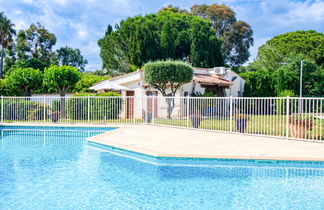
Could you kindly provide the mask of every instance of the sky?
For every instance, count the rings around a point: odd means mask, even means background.
[[[16,30],[27,29],[31,23],[40,23],[57,37],[56,49],[66,45],[71,47],[80,49],[84,57],[89,61],[86,70],[94,70],[101,69],[102,63],[99,54],[99,48],[97,44],[98,39],[104,36],[104,32],[108,24],[114,25],[121,20],[131,16],[153,13],[163,7],[171,4],[180,8],[189,10],[192,5],[197,4],[205,4],[222,3],[228,6],[234,10],[238,20],[243,20],[250,24],[254,32],[254,45],[250,50],[251,56],[249,61],[253,61],[257,53],[257,48],[274,36],[284,33],[299,30],[306,30],[313,29],[319,32],[324,32],[324,0],[221,0],[217,1],[205,0],[97,0],[0,0],[0,11],[4,11],[6,15],[16,25]]]

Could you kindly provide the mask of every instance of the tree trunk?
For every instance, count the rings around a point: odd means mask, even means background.
[[[25,92],[24,96],[26,97],[25,100],[30,100],[31,99],[32,91],[33,90],[25,90]]]
[[[66,118],[65,103],[65,92],[60,92],[60,98],[61,96],[60,101],[60,115],[62,119],[65,119]]]
[[[174,108],[174,96],[166,98],[167,106],[168,104],[167,113],[167,118],[170,119],[171,119],[172,112]]]
[[[4,78],[3,77],[4,61],[3,63],[5,54],[4,49],[5,48],[2,48],[1,51],[0,66],[0,79]]]

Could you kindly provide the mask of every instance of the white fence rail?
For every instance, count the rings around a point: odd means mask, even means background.
[[[95,97],[89,96],[86,97],[1,97],[1,122],[32,122],[47,123],[51,122],[68,123],[103,123],[107,124],[126,123],[130,124],[141,123],[182,127],[211,130],[267,136],[278,137],[289,139],[300,139],[324,142],[324,98],[297,98],[281,97],[260,98],[226,97],[163,97],[149,96],[141,98],[139,97]]]

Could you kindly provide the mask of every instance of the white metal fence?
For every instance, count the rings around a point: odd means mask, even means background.
[[[1,97],[1,122],[40,122],[47,123],[51,122],[68,123],[103,123],[105,124],[126,123],[130,124],[141,123],[182,127],[230,132],[286,138],[289,139],[300,139],[324,142],[324,98],[300,98],[282,97],[256,98],[234,97],[158,97],[154,96],[140,97],[90,97]]]

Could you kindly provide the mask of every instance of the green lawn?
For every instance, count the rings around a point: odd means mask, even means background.
[[[253,115],[249,115],[246,128],[244,133],[254,134],[258,134],[274,136],[286,136],[286,115]],[[199,128],[202,129],[214,130],[225,131],[230,131],[230,121],[229,117],[220,119],[210,118],[204,118],[201,122]],[[307,131],[308,138],[315,139],[320,139],[324,140],[324,120],[316,119],[313,122],[313,129]],[[191,119],[187,120],[188,119],[163,119],[159,118],[154,120],[154,124],[160,124],[173,126],[188,127],[192,127]],[[237,133],[235,118],[232,121],[232,131]],[[307,117],[302,118],[307,120]]]
[[[248,115],[247,126],[244,133],[255,134],[267,135],[274,136],[286,136],[286,115]],[[206,117],[202,119],[199,128],[202,129],[224,131],[230,131],[231,126],[229,117],[219,118],[212,118]],[[118,124],[122,123],[129,124],[140,123],[144,123],[144,119],[118,119],[96,120],[92,120],[88,121],[87,119],[81,120],[64,119],[60,119],[57,123],[87,123],[110,124]],[[183,127],[188,127],[192,128],[191,118],[173,119],[157,118],[151,121],[151,123],[154,124],[174,126]],[[312,139],[320,139],[324,140],[324,120],[317,119],[313,119],[313,123],[312,130],[307,130],[307,138]],[[17,121],[20,122],[31,122],[36,123],[51,122],[50,118],[45,120],[35,120]],[[235,118],[232,121],[232,131],[237,133]],[[308,116],[303,116],[303,119],[308,119]],[[4,121],[7,122],[14,122],[12,121]]]

